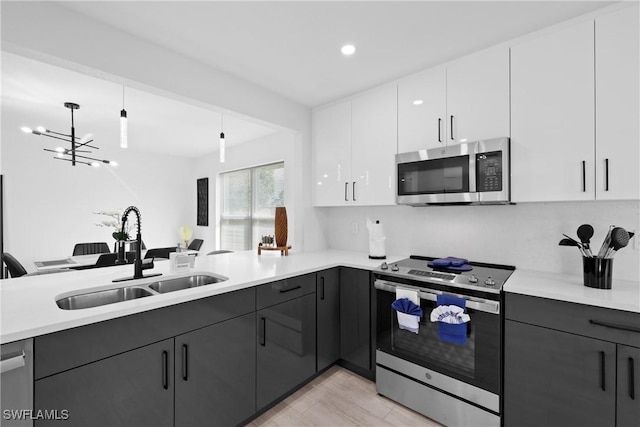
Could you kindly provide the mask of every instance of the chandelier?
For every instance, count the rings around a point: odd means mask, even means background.
[[[80,138],[75,135],[74,118],[74,110],[80,109],[80,105],[72,102],[65,102],[64,106],[71,110],[71,134],[66,134],[52,131],[41,126],[38,127],[34,130],[28,127],[22,127],[21,130],[26,133],[32,133],[36,135],[44,136],[64,141],[68,143],[68,147],[57,147],[54,149],[43,148],[44,151],[55,153],[54,159],[69,161],[74,166],[78,163],[88,165],[94,167],[99,167],[101,163],[117,166],[115,161],[94,158],[87,155],[92,153],[90,149],[96,150],[100,148],[89,144],[93,142],[92,135],[88,133],[85,137]]]

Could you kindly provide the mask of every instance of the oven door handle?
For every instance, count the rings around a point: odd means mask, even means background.
[[[395,293],[397,288],[407,289],[417,291],[420,299],[431,301],[437,301],[437,296],[445,294],[455,296],[466,300],[466,307],[479,311],[494,314],[500,314],[500,302],[496,301],[488,300],[462,295],[446,293],[441,291],[425,288],[419,288],[407,285],[381,280],[376,280],[374,283],[375,288],[382,291],[393,292]]]

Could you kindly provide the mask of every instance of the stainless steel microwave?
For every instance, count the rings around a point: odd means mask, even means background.
[[[510,147],[509,138],[504,137],[405,153],[396,154],[397,184],[396,203],[401,204],[419,206],[431,204],[510,204]]]

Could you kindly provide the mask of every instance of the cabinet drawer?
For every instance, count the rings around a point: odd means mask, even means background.
[[[35,379],[39,379],[50,375],[156,342],[251,312],[255,311],[255,289],[250,288],[140,313],[36,337],[34,341],[34,359]]]
[[[257,310],[299,297],[310,293],[314,293],[316,289],[316,273],[300,276],[278,281],[257,287]]]
[[[610,309],[537,297],[506,293],[505,298],[505,315],[506,319],[522,322],[617,343],[640,347],[640,313],[636,313]]]

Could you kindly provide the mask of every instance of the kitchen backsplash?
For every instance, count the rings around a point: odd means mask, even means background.
[[[635,240],[640,237],[640,202],[599,202],[586,202],[526,203],[506,206],[434,206],[413,208],[405,206],[321,208],[326,240],[330,248],[368,252],[368,233],[365,219],[380,220],[384,227],[386,238],[386,254],[402,256],[417,254],[432,256],[457,256],[479,261],[514,265],[518,268],[575,275],[582,275],[582,260],[577,248],[557,246],[564,233],[577,239],[576,230],[583,222],[594,226],[595,232],[591,245],[598,250],[611,224],[636,232],[636,236],[626,248],[620,250],[614,258],[613,278],[640,281],[640,251]],[[354,234],[354,223],[357,223],[358,232]]]

